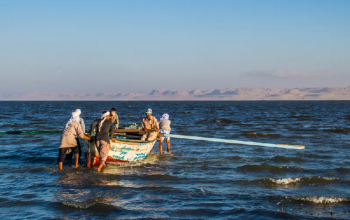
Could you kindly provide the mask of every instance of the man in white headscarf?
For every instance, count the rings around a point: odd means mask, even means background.
[[[85,125],[84,120],[81,116],[81,110],[80,109],[76,109],[75,111],[78,115],[79,113],[80,120],[80,124],[83,132],[85,133],[86,129],[85,131]]]
[[[91,137],[93,134],[93,130],[97,127],[95,139],[96,141],[96,146],[99,152],[100,156],[100,164],[97,172],[101,172],[101,170],[105,165],[106,167],[106,162],[110,148],[110,140],[115,141],[113,137],[113,124],[111,118],[110,112],[106,111],[103,111],[101,115],[100,119],[95,120],[92,124],[91,127]]]
[[[160,129],[159,133],[164,134],[169,134],[171,131],[171,126],[170,128],[171,122],[169,119],[169,114],[165,113],[164,113],[161,118],[159,124]],[[162,150],[163,140],[165,139],[167,143],[167,152],[170,153],[170,137],[165,137],[163,136],[159,142],[159,148],[160,154],[162,154]]]
[[[79,137],[86,140],[90,140],[89,136],[85,136],[81,128],[80,121],[79,113],[77,112],[73,112],[72,115],[71,119],[67,122],[61,138],[61,143],[59,149],[58,166],[61,171],[63,168],[63,163],[65,155],[71,152],[72,150],[75,154],[75,167],[76,169],[79,165],[79,153],[77,139],[75,138]]]
[[[83,118],[81,116],[81,111],[80,109],[76,109],[74,113],[74,114],[79,116],[80,120],[79,124],[80,124],[81,127],[83,132],[85,133],[85,124]],[[86,147],[87,143],[83,140],[79,140],[79,137],[76,138],[77,140],[79,152],[79,158],[81,157],[82,151],[82,147]],[[73,152],[72,152],[68,154],[66,154],[66,158],[67,160],[71,160],[73,156]]]

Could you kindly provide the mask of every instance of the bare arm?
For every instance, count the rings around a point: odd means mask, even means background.
[[[76,128],[76,132],[79,138],[83,139],[84,137],[84,133],[82,129],[80,124],[77,124]]]
[[[119,127],[119,119],[117,114],[116,117],[116,121],[115,128],[118,129]]]
[[[156,118],[155,120],[155,129],[154,129],[157,133],[159,130],[159,124]]]
[[[80,118],[80,123],[83,133],[85,133],[86,132],[85,125],[83,118]]]
[[[147,131],[144,120],[144,118],[141,124],[142,125],[142,129],[143,131]]]
[[[82,139],[84,139],[90,141],[91,139],[91,138],[85,135],[84,135]]]
[[[98,125],[99,121],[100,120],[95,120],[91,125],[90,132],[92,137],[93,134],[93,131],[96,126]]]
[[[109,130],[110,134],[110,138],[112,141],[116,141],[115,140],[113,137],[113,130],[114,132],[113,127],[113,123],[112,123]]]

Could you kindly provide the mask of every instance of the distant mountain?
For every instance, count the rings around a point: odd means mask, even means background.
[[[59,93],[37,92],[20,93],[4,94],[0,94],[0,100],[350,100],[350,86],[348,87],[332,87],[310,88],[277,89],[263,88],[245,88],[223,89],[213,89],[179,90],[159,90],[155,89],[149,92],[129,93],[117,92],[101,93]]]

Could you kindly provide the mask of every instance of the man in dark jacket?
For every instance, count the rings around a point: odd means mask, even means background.
[[[92,124],[91,127],[91,136],[93,133],[93,129],[97,126],[95,139],[96,141],[96,146],[99,152],[100,156],[100,164],[98,168],[98,172],[101,172],[101,170],[106,164],[106,159],[107,159],[110,148],[110,140],[115,141],[113,137],[113,122],[112,124],[110,112],[106,111],[104,111],[101,116],[100,119],[95,120]]]

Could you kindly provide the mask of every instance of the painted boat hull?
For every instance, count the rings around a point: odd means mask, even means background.
[[[142,141],[123,139],[116,139],[116,143],[111,141],[111,145],[107,160],[107,162],[132,162],[141,160],[147,157],[151,151],[156,141]],[[99,160],[100,156],[94,142],[89,143],[87,141],[85,151],[87,159],[91,158],[92,165],[96,165],[99,164]]]

